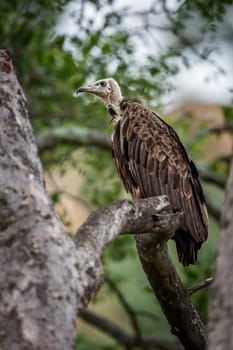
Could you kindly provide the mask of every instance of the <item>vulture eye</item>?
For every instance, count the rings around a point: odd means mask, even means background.
[[[106,87],[106,85],[107,85],[105,81],[102,81],[99,83],[101,87]]]

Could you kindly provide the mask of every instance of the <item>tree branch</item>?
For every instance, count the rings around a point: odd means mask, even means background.
[[[188,147],[190,147],[196,140],[204,137],[209,135],[210,134],[214,134],[231,133],[233,132],[233,123],[226,123],[221,125],[209,128],[205,128],[197,132],[191,137],[186,145]]]
[[[221,132],[225,132],[232,133],[233,131],[233,124],[232,122],[230,123],[231,122],[227,123],[207,129],[207,133],[218,134],[223,133]]]
[[[84,280],[86,284],[83,288],[81,308],[85,307],[93,296],[97,291],[103,281],[103,275],[102,266],[100,258],[106,246],[120,234],[125,233],[140,234],[144,236],[148,245],[152,238],[159,245],[171,238],[179,225],[182,214],[181,212],[172,213],[166,196],[161,196],[151,198],[141,199],[137,201],[127,200],[121,200],[102,208],[91,214],[77,232],[74,239],[80,258],[78,264],[78,268],[83,274],[82,280]]]
[[[224,190],[225,189],[226,181],[222,178],[218,176],[213,172],[209,170],[204,170],[199,168],[198,170],[200,177],[204,182],[211,183],[219,187],[219,188]]]
[[[206,340],[204,327],[196,311],[191,302],[187,291],[184,287],[169,256],[166,243],[159,245],[151,240],[149,246],[142,236],[136,238],[137,247],[140,259],[144,270],[147,276],[151,286],[160,303],[165,315],[171,326],[172,333],[176,335],[186,350],[204,350],[205,348]]]
[[[213,277],[210,277],[208,278],[194,286],[187,289],[187,290],[189,294],[190,295],[191,295],[197,291],[198,291],[209,286],[213,281]]]
[[[212,216],[217,222],[218,224],[220,221],[221,213],[220,211],[207,196],[206,198],[206,205],[208,210],[208,214]]]
[[[102,316],[100,316],[88,310],[82,310],[80,314],[82,319],[100,329],[107,334],[111,336],[119,342],[129,349],[134,349],[135,347],[142,346],[146,348],[155,348],[158,350],[182,350],[183,348],[178,344],[173,341],[162,339],[158,337],[153,336],[143,336],[139,341],[137,337],[127,332],[121,327],[117,325],[110,320]]]
[[[109,136],[105,134],[86,128],[71,126],[73,127],[67,126],[59,127],[47,130],[43,132],[37,136],[37,143],[40,154],[46,150],[55,148],[58,145],[64,143],[74,146],[96,146],[102,149],[108,150],[111,149],[111,141]]]
[[[159,315],[157,315],[149,311],[140,309],[136,309],[135,312],[137,316],[142,316],[142,317],[150,319],[157,322],[159,319]]]
[[[105,280],[113,291],[115,292],[115,294],[123,307],[127,313],[130,319],[132,327],[134,331],[134,337],[138,339],[138,343],[140,344],[141,336],[142,338],[141,331],[137,318],[136,313],[136,312],[130,305],[120,290],[116,285],[113,280],[111,280],[108,276]]]

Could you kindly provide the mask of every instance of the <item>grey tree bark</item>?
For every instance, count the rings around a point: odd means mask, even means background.
[[[229,178],[227,184],[225,195],[225,199],[221,221],[220,238],[214,282],[212,288],[212,301],[210,306],[209,315],[208,350],[224,350],[233,349],[233,273],[232,275],[233,267],[233,158],[232,158]]]
[[[91,215],[78,231],[73,241],[66,235],[45,188],[40,160],[29,120],[26,99],[14,72],[10,53],[0,49],[0,225],[0,344],[2,350],[35,350],[69,350],[74,348],[73,340],[76,328],[76,318],[78,311],[84,308],[98,289],[103,280],[101,256],[107,245],[120,234],[125,232],[138,233],[139,251],[145,270],[158,297],[168,301],[167,305],[163,307],[167,316],[172,315],[170,320],[173,330],[179,330],[181,342],[189,349],[197,349],[198,343],[196,337],[197,332],[203,340],[204,330],[175,271],[166,256],[164,261],[165,243],[173,235],[179,224],[181,213],[172,213],[165,197],[146,199],[135,201],[120,201],[99,210]],[[184,329],[188,328],[181,323],[185,318],[191,316],[190,332],[188,332],[189,346],[186,345],[187,334],[183,340]],[[168,280],[170,289],[175,285],[175,293],[171,293],[170,298],[164,298]],[[183,316],[176,319],[174,312]],[[164,273],[169,274],[169,278],[163,278]],[[163,269],[165,259],[169,262]],[[158,285],[162,292],[157,294]],[[151,253],[155,254],[152,261]],[[179,292],[181,297],[177,298]]]
[[[4,350],[48,349],[61,350],[73,348],[73,343],[79,287],[78,282],[78,271],[75,266],[77,257],[74,243],[66,236],[45,189],[41,165],[38,157],[36,145],[29,120],[26,99],[13,70],[10,54],[6,51],[0,50],[0,267],[0,347]]]

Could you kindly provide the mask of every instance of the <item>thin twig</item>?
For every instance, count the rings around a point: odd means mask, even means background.
[[[232,133],[233,131],[233,123],[226,123],[221,125],[213,127],[200,130],[191,137],[186,145],[188,147],[189,147],[197,140],[211,134],[215,134],[228,133]]]
[[[226,181],[226,180],[221,177],[220,177],[213,172],[209,170],[204,170],[199,168],[198,171],[201,178],[204,182],[212,183],[213,184],[221,188],[221,189],[225,189]]]
[[[214,204],[213,206],[213,204],[207,196],[205,199],[208,212],[217,222],[220,222],[221,214],[220,208],[219,210]]]
[[[135,312],[137,316],[141,316],[152,320],[156,322],[159,320],[159,317],[153,313],[146,310],[137,310],[139,309],[135,310]]]
[[[96,146],[103,149],[111,150],[111,141],[109,136],[105,134],[87,128],[77,127],[73,127],[75,126],[70,127],[62,126],[63,127],[58,127],[44,131],[38,135],[37,139],[37,143],[40,153],[48,149],[52,149],[58,145],[63,143],[71,145],[88,146]]]
[[[122,306],[123,306],[129,317],[134,331],[135,336],[138,338],[138,339],[140,343],[141,336],[141,332],[137,318],[134,310],[127,301],[125,297],[121,291],[117,286],[113,280],[108,277],[104,278],[110,287],[115,293]]]
[[[224,162],[228,164],[230,164],[231,159],[232,155],[230,154],[228,155],[222,155],[215,159],[217,160],[215,161]]]
[[[200,290],[209,286],[213,281],[213,277],[210,277],[201,282],[196,285],[192,286],[194,287],[187,288],[187,290],[189,294],[190,295],[191,295],[196,292]]]
[[[100,316],[93,312],[88,310],[82,310],[80,313],[82,319],[100,329],[107,334],[111,336],[128,349],[133,349],[136,347],[140,346],[140,350],[142,345],[146,348],[161,350],[182,350],[182,348],[178,342],[171,341],[163,339],[153,336],[145,336],[140,339],[140,341],[133,335],[125,331],[124,329],[105,317]]]
[[[50,171],[48,169],[46,173],[51,181],[54,188],[50,191],[50,195],[54,193],[54,192],[58,194],[59,195],[63,195],[69,197],[78,203],[79,203],[86,207],[85,208],[89,210],[93,209],[89,203],[87,201],[80,197],[60,187],[54,177],[54,174]]]

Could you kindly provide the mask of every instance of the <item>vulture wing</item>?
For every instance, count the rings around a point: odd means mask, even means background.
[[[179,260],[185,265],[196,262],[197,252],[201,245],[207,238],[208,233],[207,228],[208,220],[204,196],[198,177],[198,173],[194,163],[190,160],[184,147],[175,131],[154,113],[138,103],[123,99],[120,106],[121,108],[122,117],[116,125],[112,136],[113,148],[113,152],[117,169],[127,191],[131,192],[133,198],[142,198],[164,194],[168,196],[172,209],[179,209],[183,210],[184,214],[180,227],[173,237],[176,242]]]

